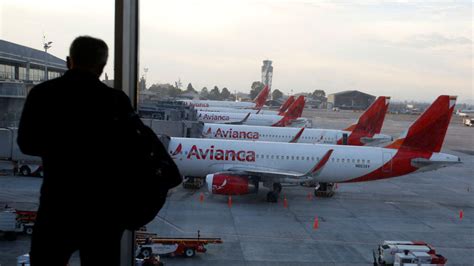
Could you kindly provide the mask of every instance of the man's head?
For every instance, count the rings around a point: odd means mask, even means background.
[[[102,40],[88,36],[78,36],[72,43],[70,47],[69,55],[67,58],[67,65],[68,69],[79,69],[89,71],[96,75],[99,78],[102,73],[104,67],[105,67],[108,57],[108,47],[106,43]]]

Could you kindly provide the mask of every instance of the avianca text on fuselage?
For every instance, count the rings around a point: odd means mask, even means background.
[[[200,148],[196,145],[192,145],[186,157],[188,159],[202,160],[229,161],[254,162],[256,157],[255,151],[249,150],[220,149],[216,149],[214,145],[212,145],[208,148]]]
[[[252,131],[238,130],[234,130],[231,128],[227,129],[223,129],[219,127],[215,132],[213,138],[237,139],[246,140],[244,139],[253,140],[257,140],[260,138],[260,134],[258,132]],[[212,134],[212,130],[210,133]]]
[[[231,118],[227,115],[211,114],[201,114],[200,113],[200,118],[203,120],[208,121],[229,121],[230,119]],[[202,115],[202,118],[201,116]]]

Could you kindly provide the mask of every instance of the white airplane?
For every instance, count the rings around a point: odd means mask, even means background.
[[[391,136],[380,134],[386,112],[388,108],[390,97],[381,96],[362,114],[357,123],[344,130],[320,129],[310,128],[276,127],[238,125],[214,124],[204,123],[202,134],[204,138],[236,140],[269,141],[276,142],[307,143],[334,144],[360,145],[369,145],[373,146],[394,140]]]
[[[189,105],[193,106],[196,108],[222,107],[226,108],[249,109],[254,109],[258,110],[263,107],[270,93],[270,90],[268,86],[265,86],[256,97],[252,102],[244,102],[228,101],[206,100],[178,100],[184,102]]]
[[[283,115],[269,115],[259,114],[243,113],[221,112],[210,112],[198,111],[198,120],[205,123],[230,124],[242,124],[249,125],[270,126],[274,127],[299,126],[306,125],[308,121],[307,119],[301,117],[304,107],[305,100],[303,96],[300,96],[288,109]]]
[[[413,172],[428,171],[455,164],[460,162],[460,157],[440,152],[454,108],[456,97],[450,96],[440,96],[397,140],[385,147],[374,147],[339,145],[286,143],[241,141],[237,140],[233,141],[210,139],[170,138],[167,147],[170,154],[184,176],[206,177],[209,191],[214,194],[233,195],[240,195],[257,192],[260,182],[271,190],[267,195],[267,200],[275,203],[282,188],[280,183],[287,183],[318,182],[318,190],[333,188],[332,183],[347,182],[358,182],[382,179],[405,175]]]
[[[285,112],[291,104],[295,101],[294,96],[290,96],[280,107],[278,111],[276,111],[265,109],[243,109],[227,107],[195,107],[196,110],[206,112],[220,112],[241,113],[261,114],[274,115],[284,115]]]
[[[474,114],[474,110],[468,109],[466,109],[462,110],[460,109],[456,111],[456,114],[461,117],[467,117],[472,114]]]

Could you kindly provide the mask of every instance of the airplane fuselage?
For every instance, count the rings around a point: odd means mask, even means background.
[[[247,119],[246,118],[249,113],[243,113],[221,112],[208,112],[198,111],[198,120],[205,123],[229,124],[230,123],[238,123],[245,120],[242,124],[248,125],[271,126],[275,125],[284,119],[284,116],[274,115],[252,114],[251,113]]]
[[[238,140],[266,141],[279,142],[311,143],[328,144],[337,144],[341,142],[343,138],[343,135],[349,136],[351,131],[324,129],[307,128],[281,127],[249,126],[247,125],[231,125],[219,124],[205,123],[203,129],[202,134],[204,138]],[[384,134],[376,134],[371,138],[380,142],[387,142],[392,140],[392,137]]]
[[[235,168],[244,169],[250,169],[299,173],[307,173],[330,149],[334,151],[319,175],[312,180],[319,182],[353,182],[374,180],[409,174],[420,169],[413,164],[413,159],[428,160],[435,157],[437,161],[443,160],[449,163],[459,161],[458,157],[452,155],[440,153],[402,151],[393,149],[373,147],[314,144],[284,143],[241,141],[232,141],[208,139],[171,138],[168,150],[184,176],[205,176],[216,172],[231,171]],[[444,166],[439,163],[436,168],[431,167],[429,171]]]
[[[278,115],[278,111],[274,111],[265,109],[258,110],[254,109],[232,108],[226,107],[195,107],[196,110],[203,112],[222,112],[239,113],[243,113],[248,114],[246,113],[257,114],[274,115]]]
[[[251,102],[243,102],[227,101],[207,100],[180,100],[183,102],[196,108],[220,107],[224,107],[229,108],[229,107],[234,108],[247,108],[251,109],[255,107],[255,103]]]

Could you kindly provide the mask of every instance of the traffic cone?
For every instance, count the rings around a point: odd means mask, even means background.
[[[307,199],[310,201],[313,199],[312,194],[310,191],[307,196]]]
[[[204,201],[204,195],[202,191],[200,194],[200,195],[199,199],[201,203]]]
[[[288,208],[288,202],[286,196],[284,198],[283,204],[284,208]]]
[[[316,217],[313,224],[313,228],[314,230],[318,229],[319,225],[319,222],[318,217]]]
[[[460,210],[459,215],[460,220],[464,219],[463,218],[463,210]]]
[[[232,206],[232,199],[230,195],[229,194],[228,201],[228,207],[231,208]]]

